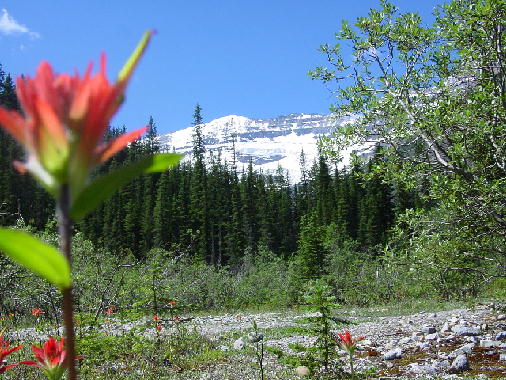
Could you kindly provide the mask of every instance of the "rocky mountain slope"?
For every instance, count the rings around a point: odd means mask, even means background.
[[[256,170],[261,170],[265,173],[274,173],[281,167],[288,171],[291,183],[299,181],[301,175],[300,162],[301,151],[303,150],[309,167],[318,154],[318,147],[317,143],[320,136],[329,135],[333,132],[336,126],[350,121],[353,117],[348,117],[337,119],[330,115],[310,114],[291,114],[267,119],[253,119],[242,116],[232,115],[219,118],[204,124],[202,130],[207,152],[213,152],[214,156],[218,154],[229,163],[233,163],[233,152],[235,147],[237,167],[239,171],[246,167],[251,159]],[[192,151],[193,127],[189,127],[184,129],[160,136],[159,141],[164,150],[185,153],[189,157]],[[341,166],[347,165],[351,152],[355,151],[358,155],[366,155],[371,153],[373,146],[373,142],[362,146],[353,147],[346,152]]]

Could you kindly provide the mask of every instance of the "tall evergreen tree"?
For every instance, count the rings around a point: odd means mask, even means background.
[[[205,147],[202,129],[203,127],[202,109],[198,103],[194,110],[193,131],[193,167],[190,186],[190,211],[193,223],[192,230],[196,240],[194,245],[196,250],[196,253],[210,261],[215,260],[208,256],[209,252],[209,220],[207,192],[207,172],[205,164]]]

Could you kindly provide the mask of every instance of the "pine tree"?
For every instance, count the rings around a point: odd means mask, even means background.
[[[209,223],[207,191],[207,172],[205,164],[205,148],[202,129],[203,127],[203,119],[201,113],[202,109],[198,103],[194,110],[193,133],[193,167],[190,186],[190,212],[192,220],[192,232],[195,236],[196,240],[194,245],[196,250],[196,253],[210,261],[209,252]]]
[[[325,260],[327,255],[327,251],[324,245],[325,227],[319,225],[316,213],[309,213],[302,218],[301,225],[301,230],[298,245],[297,255],[298,271],[304,280],[316,279],[321,277],[325,272]]]
[[[156,202],[156,198],[157,184],[160,177],[160,173],[153,173],[142,177],[143,182],[142,186],[143,202],[143,208],[141,226],[141,240],[140,245],[142,252],[147,253],[154,245],[154,236],[153,227],[154,221],[153,216],[153,212]],[[143,141],[143,150],[145,151],[144,155],[152,155],[158,153],[160,149],[157,132],[156,125],[152,116],[150,116],[148,124],[148,130],[146,138]]]
[[[320,154],[318,161],[318,166],[316,179],[316,207],[319,223],[322,225],[327,225],[331,223],[333,216],[334,201],[333,196],[332,181],[329,173],[329,169],[324,157]]]

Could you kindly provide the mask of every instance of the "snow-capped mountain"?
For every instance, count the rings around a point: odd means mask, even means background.
[[[292,114],[268,119],[252,119],[242,116],[231,115],[219,118],[203,125],[202,130],[206,151],[216,155],[219,151],[223,160],[232,163],[234,144],[236,155],[236,163],[239,171],[246,167],[251,159],[256,170],[261,170],[265,173],[274,173],[280,166],[288,171],[291,182],[295,183],[299,181],[301,176],[300,167],[300,153],[304,151],[308,165],[311,165],[318,152],[317,143],[320,136],[330,135],[337,125],[350,121],[351,117],[336,119],[330,115],[310,114]],[[159,136],[159,141],[163,150],[184,153],[191,157],[193,136],[194,132],[193,126],[167,134]],[[370,153],[373,147],[373,142],[363,146],[351,148],[348,154],[344,154],[344,159],[341,165],[347,165],[349,156],[352,150],[362,155]]]

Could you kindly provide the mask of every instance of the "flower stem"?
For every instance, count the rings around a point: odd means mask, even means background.
[[[354,373],[353,360],[353,355],[350,351],[349,355],[350,365],[350,370],[352,378],[354,377]]]
[[[63,313],[65,329],[66,351],[66,359],[68,371],[68,380],[77,380],[77,373],[75,365],[75,337],[73,311],[72,286],[63,290]],[[69,213],[70,205],[70,197],[68,185],[62,185],[61,192],[57,204],[60,241],[60,248],[71,266],[71,228],[72,224]]]

